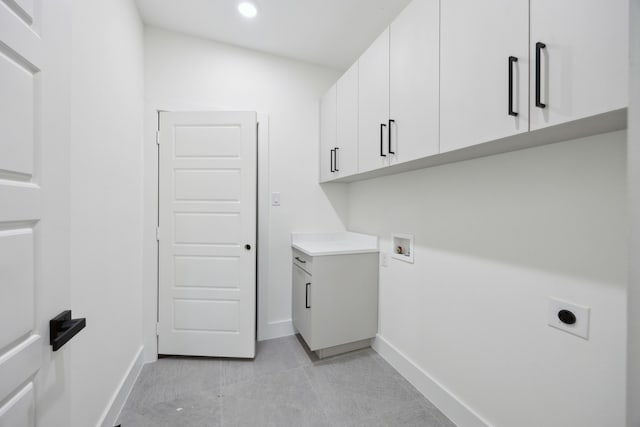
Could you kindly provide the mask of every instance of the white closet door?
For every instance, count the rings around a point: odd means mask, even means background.
[[[373,43],[359,59],[359,137],[358,164],[359,172],[365,172],[389,165],[388,146],[388,133],[387,129],[389,117],[389,29],[387,28]]]
[[[440,104],[441,130],[440,141],[441,153],[529,131],[528,91],[529,49],[529,0],[458,0],[441,2],[441,39]],[[509,114],[509,103],[517,116]],[[512,88],[513,99],[509,101],[509,88]],[[517,62],[510,63],[509,57],[517,58]],[[508,78],[511,68],[513,81]]]
[[[395,121],[391,123],[391,146],[394,153],[389,157],[392,164],[408,161],[439,153],[439,0],[413,0],[390,25],[390,118]]]
[[[0,427],[66,426],[70,424],[69,401],[70,392],[68,344],[54,353],[49,343],[49,320],[69,308],[69,150],[69,120],[70,10],[67,3],[53,0],[0,0]]]
[[[628,103],[629,37],[629,0],[608,0],[604,1],[588,0],[531,0],[531,131],[542,128],[626,107]],[[536,107],[536,55],[538,49],[540,58],[540,103],[545,104],[545,108]],[[537,43],[541,43],[546,47],[536,49]]]
[[[160,116],[160,195],[159,218],[159,354],[253,358],[255,354],[256,273],[257,118],[255,112],[162,112]]]

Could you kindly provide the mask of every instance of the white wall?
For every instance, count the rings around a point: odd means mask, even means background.
[[[629,134],[628,153],[630,197],[629,195],[631,226],[631,248],[629,260],[630,268],[630,276],[628,298],[629,325],[628,342],[628,394],[627,399],[628,427],[640,427],[640,371],[640,225],[640,0],[631,0],[630,26],[631,32],[630,39],[631,59],[630,84],[631,88],[629,112]]]
[[[415,234],[415,265],[391,259],[388,267],[380,270],[380,336],[492,425],[500,426],[537,427],[543,426],[620,427],[624,425],[626,330],[627,233],[625,131],[608,134],[350,184],[350,230],[380,235],[382,250],[389,252],[391,232]],[[547,297],[554,296],[591,307],[591,329],[589,341],[547,327]]]
[[[133,0],[74,0],[73,5],[71,191],[71,296],[74,316],[87,317],[87,327],[74,339],[72,357],[72,426],[94,426],[101,420],[142,345],[141,318],[143,161],[142,152],[143,112],[143,28]]]
[[[170,32],[147,26],[145,30],[145,223],[144,330],[147,361],[156,357],[155,343],[156,301],[157,289],[155,227],[157,215],[157,152],[153,136],[157,125],[156,110],[208,110],[221,109],[257,111],[269,115],[269,151],[268,166],[270,191],[281,193],[281,206],[263,209],[269,216],[268,242],[261,242],[261,249],[268,252],[268,281],[258,285],[266,288],[267,297],[258,301],[259,339],[291,334],[291,266],[290,233],[296,231],[333,231],[344,229],[342,215],[346,216],[346,186],[328,186],[323,189],[317,183],[318,158],[319,96],[340,76],[338,71],[275,56]],[[338,211],[334,210],[332,203],[336,204]]]

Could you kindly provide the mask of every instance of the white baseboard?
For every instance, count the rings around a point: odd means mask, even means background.
[[[459,427],[491,427],[491,424],[485,420],[459,398],[427,373],[408,357],[381,336],[377,335],[371,347],[404,377],[421,393],[447,416],[452,421]]]
[[[98,425],[101,427],[114,427],[118,417],[123,408],[130,393],[141,371],[144,364],[143,359],[144,347],[141,346],[132,361],[126,373],[112,397],[104,412]]]
[[[258,331],[258,340],[261,341],[278,338],[295,334],[295,330],[291,319],[277,321],[268,323]]]

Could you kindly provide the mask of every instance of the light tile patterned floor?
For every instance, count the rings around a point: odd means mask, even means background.
[[[296,336],[258,342],[256,360],[213,359],[209,358],[163,358],[154,363],[146,365],[137,381],[118,422],[124,427],[326,427],[456,427],[439,410],[419,393],[374,351],[367,349],[323,360],[319,360],[305,348]]]

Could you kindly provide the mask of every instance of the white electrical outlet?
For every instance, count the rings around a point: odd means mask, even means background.
[[[382,252],[380,253],[381,265],[383,267],[387,267],[388,265],[388,255],[386,252]]]
[[[548,318],[548,324],[553,327],[588,340],[589,331],[590,308],[552,297],[549,299]]]

